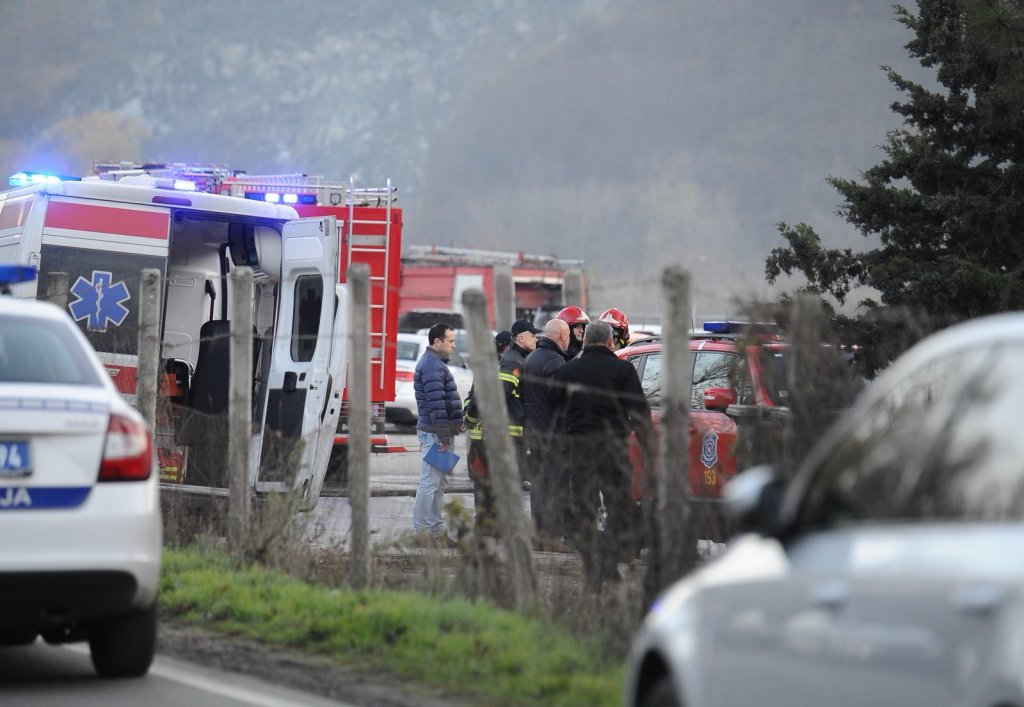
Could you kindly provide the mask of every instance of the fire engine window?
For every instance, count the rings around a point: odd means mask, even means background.
[[[641,385],[649,404],[653,406],[659,406],[661,402],[662,376],[661,353],[652,353],[646,357],[641,378]]]
[[[295,289],[292,332],[291,355],[294,362],[307,362],[312,360],[316,348],[322,307],[323,281],[319,275],[308,275],[297,278]]]
[[[702,351],[694,354],[694,369],[692,383],[691,409],[704,409],[703,396],[705,390],[709,388],[730,388],[730,375],[736,355],[731,353]]]

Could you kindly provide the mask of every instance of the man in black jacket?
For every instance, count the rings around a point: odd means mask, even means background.
[[[511,326],[512,345],[502,357],[499,364],[499,378],[502,382],[508,417],[508,434],[512,437],[516,451],[518,464],[521,476],[524,480],[528,480],[529,471],[526,466],[526,450],[523,440],[524,413],[519,386],[522,370],[527,356],[536,348],[537,342],[536,335],[543,332],[525,320],[518,320]]]
[[[579,357],[569,361],[558,370],[554,379],[564,386],[551,389],[563,399],[565,421],[569,442],[570,491],[577,545],[580,551],[588,586],[598,592],[604,580],[618,578],[617,561],[626,554],[631,528],[631,467],[628,450],[630,432],[636,430],[644,443],[648,438],[650,411],[634,365],[615,356],[612,329],[606,322],[593,322],[585,329],[583,350]],[[603,532],[598,529],[598,514],[602,495],[607,514]]]
[[[566,450],[563,441],[564,436],[551,391],[552,381],[556,373],[569,358],[566,352],[571,337],[569,325],[559,319],[552,319],[545,326],[543,336],[538,339],[537,348],[527,356],[521,375],[520,394],[524,410],[524,437],[528,452],[529,476],[531,480],[531,505],[533,517],[541,544],[558,541],[568,528],[564,517],[568,511],[568,470],[564,460]]]

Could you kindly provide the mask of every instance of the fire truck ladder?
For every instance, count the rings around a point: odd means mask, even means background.
[[[349,246],[346,267],[346,273],[353,262],[352,254],[356,252],[373,253],[383,253],[383,273],[370,276],[371,294],[374,286],[380,287],[382,295],[380,303],[373,303],[371,298],[371,322],[374,309],[380,312],[381,331],[370,331],[371,341],[379,341],[380,345],[371,348],[371,364],[378,364],[378,386],[383,387],[385,378],[384,347],[386,341],[388,322],[388,313],[387,271],[390,262],[391,236],[391,225],[393,193],[389,177],[385,189],[355,190],[354,179],[350,176],[348,194],[349,217],[347,225]],[[381,221],[372,219],[356,221],[354,211],[356,204],[375,203],[384,207],[384,235],[355,234],[355,225],[380,225]]]

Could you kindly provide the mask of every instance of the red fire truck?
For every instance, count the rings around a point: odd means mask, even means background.
[[[448,247],[407,245],[403,251],[400,308],[400,323],[404,330],[415,331],[423,321],[437,322],[430,312],[461,311],[461,295],[468,289],[483,289],[492,328],[508,328],[514,319],[527,319],[540,325],[567,304],[574,304],[586,309],[586,283],[581,261],[560,259],[554,256]],[[498,277],[502,268],[507,272],[509,279]],[[416,316],[421,312],[428,316],[424,319]]]

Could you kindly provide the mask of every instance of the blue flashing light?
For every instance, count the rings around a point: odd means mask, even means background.
[[[22,265],[0,265],[0,285],[6,285],[35,280],[37,276],[37,272],[34,266]]]
[[[264,194],[261,192],[245,192],[244,197],[250,200],[264,201]]]
[[[274,192],[267,192],[264,196],[264,200],[269,203],[279,203],[281,199],[281,194]]]
[[[285,204],[296,204],[298,201],[298,194],[287,193],[282,195],[282,199]]]
[[[62,176],[43,172],[25,171],[19,171],[9,177],[9,185],[13,187],[19,187],[42,184],[57,184],[66,181],[80,181],[79,178]]]
[[[745,327],[749,326],[749,323],[729,321],[711,321],[703,323],[703,328],[706,332],[722,334],[731,334],[740,333]]]
[[[315,194],[299,194],[298,197],[298,203],[306,205],[316,205],[317,201]]]

